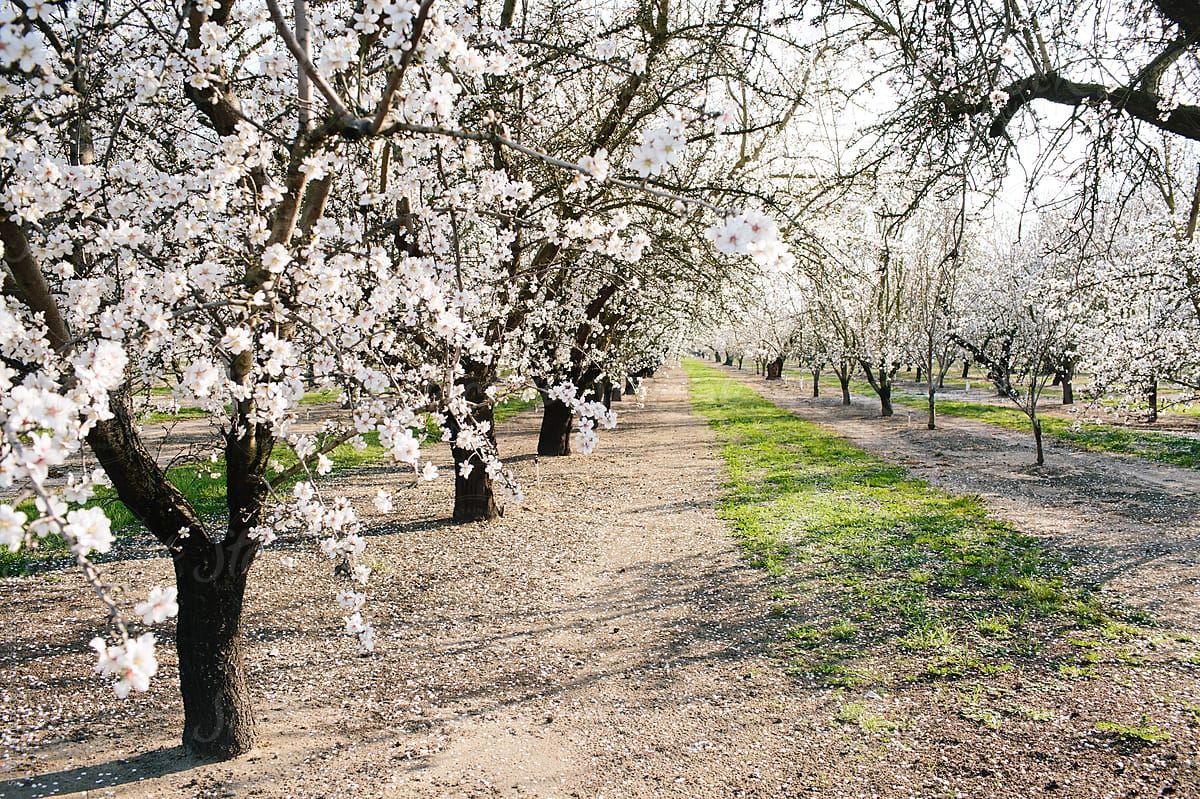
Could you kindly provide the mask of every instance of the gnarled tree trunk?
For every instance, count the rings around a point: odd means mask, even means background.
[[[878,387],[877,391],[881,404],[881,416],[888,417],[894,415],[894,410],[892,402],[892,386],[888,384]]]
[[[850,379],[850,370],[848,366],[840,368],[836,371],[841,390],[842,400],[842,404],[847,406],[852,404],[851,395],[849,387]]]
[[[890,366],[886,363],[879,363],[877,372],[867,360],[861,359],[860,364],[872,388],[879,398],[881,405],[881,417],[889,417],[895,414],[892,402],[893,377],[899,365]]]
[[[1062,388],[1062,404],[1067,405],[1074,403],[1074,397],[1073,382],[1076,366],[1073,359],[1068,359],[1059,373],[1060,381]]]
[[[132,427],[127,395],[119,391],[110,396],[111,419],[102,421],[89,434],[88,443],[111,479],[119,497],[173,555],[179,606],[176,639],[184,714],[183,746],[202,757],[226,759],[247,752],[256,742],[256,728],[243,660],[242,615],[246,578],[258,546],[246,533],[261,520],[262,501],[268,491],[261,472],[274,441],[264,427],[243,424],[243,435],[228,438],[226,448],[226,499],[232,521],[226,541],[215,541],[189,503],[157,465]]]
[[[611,380],[608,378],[603,378],[596,387],[596,392],[599,399],[604,405],[606,409],[611,410],[612,395],[613,391]]]

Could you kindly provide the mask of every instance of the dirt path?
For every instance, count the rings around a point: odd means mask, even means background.
[[[622,425],[591,458],[532,460],[538,415],[519,416],[502,431],[502,443],[527,486],[528,500],[495,525],[446,526],[450,484],[417,496],[404,524],[378,528],[368,547],[381,572],[370,607],[380,631],[380,652],[369,661],[351,658],[335,630],[340,622],[326,590],[279,566],[279,553],[268,553],[257,567],[249,624],[255,642],[252,663],[268,746],[262,755],[227,765],[184,768],[173,745],[177,714],[173,652],[162,646],[163,669],[151,694],[122,707],[86,674],[91,660],[81,652],[98,616],[70,573],[51,584],[13,580],[1,587],[6,606],[35,617],[35,627],[0,633],[6,759],[0,767],[0,796],[30,796],[130,779],[132,768],[155,775],[147,784],[113,788],[114,795],[187,795],[362,796],[616,795],[664,792],[722,796],[760,777],[777,786],[789,778],[771,768],[787,738],[772,696],[789,684],[764,649],[780,637],[759,572],[744,567],[712,508],[719,472],[707,427],[689,414],[683,378],[674,373],[651,386],[649,407],[621,406]],[[145,585],[166,574],[165,560],[113,563],[106,568],[122,581]],[[339,486],[345,493],[369,495],[383,472],[367,470]],[[328,568],[316,558],[295,551],[299,571]],[[149,712],[152,724],[130,726],[117,720]],[[7,781],[13,773],[41,773],[37,784]],[[64,686],[66,697],[47,696],[47,683]],[[48,628],[47,646],[34,630]]]
[[[781,406],[828,427],[859,445],[907,468],[914,474],[953,492],[979,494],[994,511],[1027,532],[1050,540],[1076,560],[1084,575],[1126,604],[1144,609],[1154,617],[1183,630],[1200,633],[1200,471],[1182,469],[1130,457],[1084,451],[1047,442],[1046,467],[1033,466],[1032,435],[977,422],[942,415],[936,431],[926,429],[924,411],[899,405],[893,418],[880,419],[878,401],[856,396],[852,407],[841,406],[839,397],[810,398],[792,382],[768,383],[752,373],[726,369]]]
[[[1170,671],[1121,672],[1121,681],[1072,681],[1015,670],[992,679],[996,691],[938,682],[832,690],[786,673],[785,630],[792,623],[771,613],[780,584],[745,566],[713,509],[722,470],[709,427],[690,413],[682,372],[674,370],[651,382],[645,409],[624,404],[621,426],[588,458],[534,460],[537,413],[521,415],[500,428],[502,447],[527,484],[528,501],[493,525],[448,526],[449,480],[413,495],[402,518],[374,518],[369,550],[377,568],[369,610],[380,631],[378,653],[367,660],[349,655],[329,582],[303,574],[325,574],[327,563],[305,550],[268,551],[254,570],[248,613],[251,682],[265,743],[257,752],[227,764],[196,764],[175,746],[180,714],[173,647],[164,641],[160,674],[151,692],[122,704],[91,675],[86,645],[100,616],[73,573],[0,581],[0,797],[87,796],[198,798],[618,797],[1061,797],[1194,795],[1196,745],[1175,694],[1196,688]],[[1144,752],[1119,752],[1094,731],[1097,719],[1136,720],[1152,701],[1156,720],[1176,732],[1172,742]],[[170,573],[167,560],[109,562],[104,570],[139,593]],[[364,498],[395,477],[380,468],[341,477],[339,491]],[[887,725],[836,720],[850,703]],[[294,571],[281,565],[283,553],[298,558]]]

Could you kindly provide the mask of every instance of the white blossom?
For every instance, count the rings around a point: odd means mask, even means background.
[[[150,591],[147,599],[135,605],[135,611],[142,619],[145,624],[158,624],[178,614],[177,589],[173,587],[154,586]]]

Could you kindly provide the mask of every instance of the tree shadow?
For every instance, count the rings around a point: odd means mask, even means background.
[[[190,754],[181,746],[160,748],[127,758],[120,758],[101,763],[64,769],[58,771],[0,781],[0,799],[35,799],[41,797],[54,797],[113,788],[188,770],[208,762]]]

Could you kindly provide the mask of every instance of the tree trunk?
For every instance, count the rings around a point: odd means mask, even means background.
[[[495,520],[503,515],[496,501],[492,480],[474,452],[452,447],[455,464],[455,492],[452,520],[457,523]],[[474,466],[467,477],[463,477],[461,467],[469,461]]]
[[[877,371],[872,367],[871,363],[864,359],[860,359],[859,364],[863,370],[868,381],[880,400],[882,417],[889,417],[893,415],[894,411],[892,403],[893,377],[899,369],[900,364],[893,364],[890,370],[886,362],[879,363]]]
[[[537,454],[547,456],[564,456],[570,454],[570,442],[573,425],[573,414],[569,406],[557,400],[548,400],[543,396],[544,409],[539,435]]]
[[[781,355],[767,365],[766,380],[781,380],[784,366],[784,359]]]
[[[635,384],[631,378],[626,378],[623,392],[625,396],[631,396],[636,395],[637,391]]]
[[[820,396],[820,387],[819,385],[820,369],[812,370],[813,384],[812,391],[812,395],[815,399]]]
[[[612,394],[612,384],[610,379],[604,378],[596,388],[596,391],[600,400],[604,405],[606,409],[611,410]]]
[[[738,370],[742,370],[743,366],[744,355],[743,357],[739,357],[737,360],[737,366]]]
[[[455,467],[455,479],[454,502],[452,518],[456,523],[494,520],[501,516],[502,512],[496,501],[492,478],[487,473],[477,453],[471,450],[457,447],[452,444],[451,449]],[[476,421],[492,423],[494,411],[492,404],[484,402],[475,404],[473,415]],[[496,443],[494,427],[490,427],[487,435],[494,449]],[[467,477],[462,477],[462,467],[469,462],[472,467]],[[450,423],[451,432],[457,437],[458,427],[452,417]]]
[[[727,352],[726,357],[724,363],[725,366],[733,366],[733,356],[731,352]]]
[[[1073,381],[1076,365],[1073,358],[1068,358],[1063,369],[1060,370],[1059,375],[1062,388],[1062,405],[1068,405],[1074,403]]]
[[[930,431],[936,429],[936,412],[935,408],[936,402],[936,390],[931,381],[928,387],[928,412],[927,427]]]
[[[923,368],[922,366],[918,365],[916,371],[915,381],[919,382],[923,379],[924,375]]]
[[[963,365],[961,374],[961,378],[965,380],[969,378],[969,373],[971,362],[969,359],[963,360]]]
[[[716,363],[720,363],[721,359],[720,354],[718,350],[714,350],[714,360]]]
[[[207,565],[182,556],[175,563],[179,607],[176,638],[184,713],[183,746],[202,757],[228,759],[249,751],[256,742],[255,720],[245,673],[241,624],[247,564],[242,564],[218,545],[214,551],[222,554]]]
[[[877,390],[881,404],[881,417],[889,417],[894,415],[894,411],[891,398],[892,392],[892,387],[890,383],[888,384],[881,384]]]
[[[838,377],[841,389],[843,405],[851,405],[851,396],[849,388],[849,384],[850,380],[848,375],[844,376],[839,372]]]
[[[614,402],[622,402],[623,392],[622,387],[625,381],[617,381],[615,384],[610,382],[608,386],[609,406]]]
[[[479,455],[472,450],[455,446],[460,429],[457,419],[450,415],[448,426],[452,435],[451,452],[455,467],[454,503],[452,516],[453,522],[468,522],[492,520],[503,514],[496,501],[491,477],[487,474]],[[483,364],[464,358],[465,374],[458,380],[464,391],[464,398],[471,404],[471,414],[475,422],[488,425],[487,439],[492,450],[497,451],[494,425],[494,403],[487,393],[490,370]],[[469,462],[473,467],[467,477],[462,477],[462,467]]]
[[[1031,419],[1035,439],[1036,453],[1036,464],[1040,466],[1044,464],[1044,458],[1042,432],[1042,428],[1040,420],[1035,416]]]
[[[1152,380],[1146,396],[1148,405],[1149,415],[1149,421],[1153,423],[1158,421],[1158,385],[1157,380]]]
[[[109,397],[113,418],[98,423],[89,434],[88,443],[112,480],[118,495],[157,539],[173,551],[178,605],[176,632],[180,687],[184,710],[183,746],[204,758],[229,759],[250,750],[256,741],[255,725],[244,665],[241,621],[246,578],[258,545],[245,534],[261,520],[261,502],[267,490],[260,468],[270,456],[271,437],[241,417],[244,433],[239,437],[229,436],[226,449],[226,504],[240,528],[228,530],[228,544],[215,541],[185,497],[159,469],[131,425],[126,393],[117,391]],[[192,531],[188,538],[179,537],[184,527]]]

